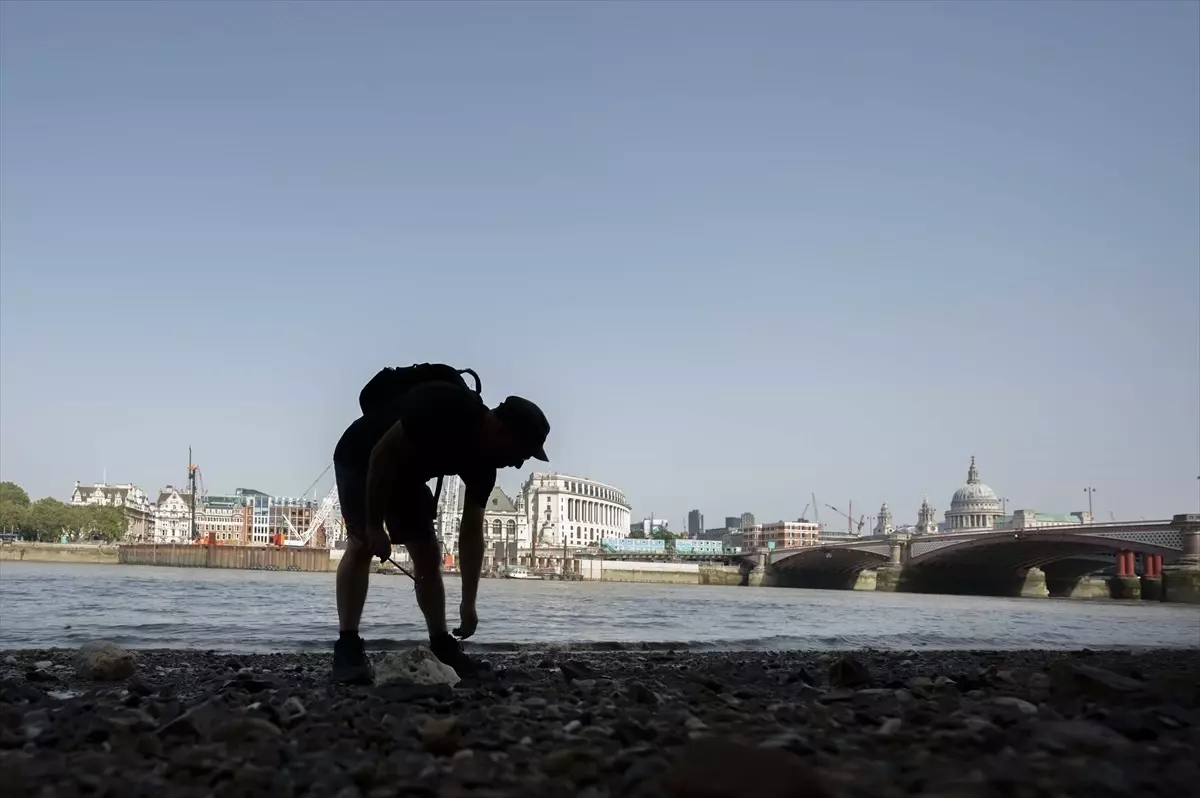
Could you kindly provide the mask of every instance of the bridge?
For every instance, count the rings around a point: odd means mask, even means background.
[[[1182,514],[1169,520],[1055,525],[963,531],[916,536],[896,535],[761,552],[747,556],[763,584],[808,588],[898,590],[909,592],[1028,596],[1063,596],[1161,599],[1200,604],[1200,514]]]

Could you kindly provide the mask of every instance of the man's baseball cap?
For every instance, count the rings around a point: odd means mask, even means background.
[[[543,446],[550,430],[550,425],[541,409],[533,402],[518,396],[509,396],[494,409],[494,416],[512,430],[519,439],[527,444],[529,456],[544,462],[549,462]]]

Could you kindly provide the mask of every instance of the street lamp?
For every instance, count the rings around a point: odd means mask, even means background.
[[[1088,494],[1089,520],[1094,521],[1093,509],[1092,505],[1093,503],[1092,498],[1094,493],[1096,489],[1092,487],[1087,487],[1083,490]]]

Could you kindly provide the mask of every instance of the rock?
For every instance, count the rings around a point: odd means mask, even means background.
[[[862,686],[870,683],[871,675],[867,666],[854,656],[846,655],[834,662],[829,669],[829,682],[832,687],[839,688],[850,688]]]
[[[26,741],[35,741],[50,729],[51,725],[49,713],[45,708],[27,711],[22,718],[22,733]]]
[[[932,689],[934,685],[934,681],[928,677],[924,676],[917,676],[908,680],[907,687],[911,690],[919,692],[924,692]]]
[[[38,662],[33,663],[33,668],[37,670],[44,670],[49,668],[53,666],[53,662],[48,660],[36,661]]]
[[[598,674],[588,665],[582,661],[574,660],[570,660],[561,663],[559,667],[564,677],[568,682],[579,679],[592,679],[596,678]]]
[[[207,738],[220,719],[227,714],[227,708],[217,699],[210,699],[194,706],[158,729],[158,735],[165,737],[178,737]]]
[[[284,702],[279,711],[279,716],[282,723],[289,726],[297,722],[306,715],[306,708],[298,697],[292,696]]]
[[[75,671],[80,678],[95,681],[116,681],[128,678],[136,672],[136,660],[132,653],[112,643],[100,642],[86,644],[78,650],[75,659]]]
[[[1144,682],[1099,667],[1076,662],[1067,662],[1055,668],[1054,673],[1060,683],[1065,687],[1081,688],[1091,692],[1117,694],[1137,692],[1147,689]]]
[[[819,782],[814,772],[797,756],[775,748],[757,748],[718,738],[706,738],[690,742],[679,754],[674,767],[667,777],[664,794],[673,798],[818,798],[830,795]]]
[[[130,677],[126,683],[126,689],[132,694],[143,697],[151,696],[155,691],[155,688],[148,684],[138,675],[136,674]]]
[[[460,678],[453,668],[437,659],[433,653],[423,646],[402,652],[390,652],[382,658],[376,666],[376,686],[383,686],[394,684],[417,685],[423,686],[444,685],[453,686],[459,684]]]
[[[881,736],[893,736],[899,731],[902,725],[902,719],[893,717],[885,719],[875,733]]]
[[[1052,683],[1051,677],[1041,671],[1031,674],[1026,685],[1032,690],[1037,691],[1043,691],[1047,690],[1051,687]]]
[[[1037,706],[1021,698],[1010,696],[1003,696],[992,699],[992,703],[998,706],[1015,709],[1023,714],[1030,715],[1036,715],[1038,711]]]
[[[1114,749],[1125,749],[1131,744],[1129,739],[1117,732],[1100,724],[1085,720],[1070,720],[1045,724],[1038,728],[1035,736],[1038,742],[1054,750],[1065,752],[1085,751],[1095,753],[1104,753]]]
[[[575,748],[552,750],[543,759],[543,766],[548,774],[564,776],[577,783],[595,780],[598,776],[598,767],[594,757],[588,750]]]
[[[445,717],[427,717],[420,729],[420,735],[425,749],[436,756],[449,756],[459,750],[461,742],[461,733],[456,715]]]
[[[39,669],[35,668],[27,671],[25,677],[27,681],[39,683],[57,683],[59,680],[55,674],[46,669]]]
[[[643,683],[639,681],[634,681],[629,683],[626,689],[626,693],[631,699],[637,703],[649,705],[656,705],[660,702],[657,694]]]
[[[219,723],[211,732],[211,740],[228,743],[232,746],[240,747],[266,740],[272,740],[281,737],[282,733],[277,726],[265,719],[251,716],[236,716]]]

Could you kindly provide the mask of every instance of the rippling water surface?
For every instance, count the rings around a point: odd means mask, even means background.
[[[961,597],[866,592],[503,580],[482,580],[479,601],[480,626],[473,647],[543,647],[553,644],[614,648],[647,645],[723,649],[968,648],[1200,647],[1200,608],[1170,604]],[[329,648],[337,632],[333,574],[6,562],[0,564],[0,648],[75,646],[94,639],[113,640],[132,647],[191,647],[229,651],[275,651]],[[408,579],[403,576],[374,576],[363,620],[363,635],[378,648],[424,639],[425,631]],[[459,592],[458,576],[447,577],[448,616],[456,617]]]

